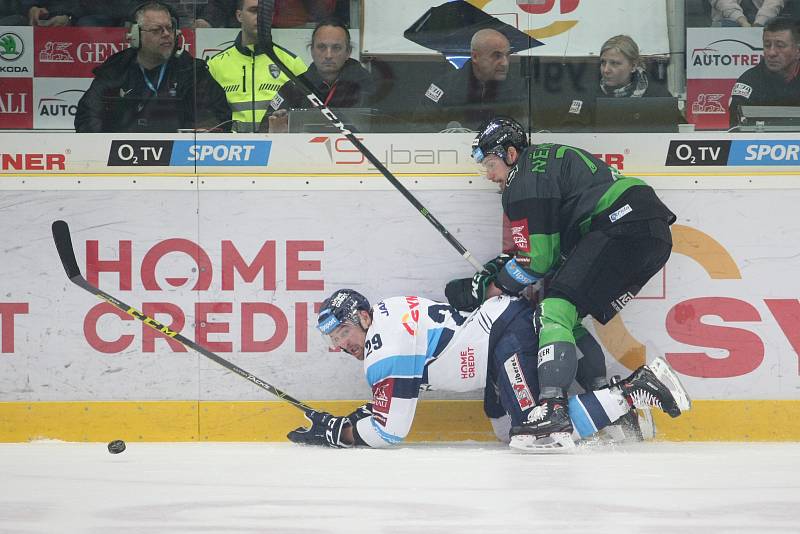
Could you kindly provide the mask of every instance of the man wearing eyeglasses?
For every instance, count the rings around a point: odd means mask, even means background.
[[[182,129],[217,129],[229,131],[231,114],[223,90],[211,76],[205,61],[196,59],[181,51],[178,40],[177,21],[168,5],[153,1],[143,4],[136,10],[128,37],[131,47],[112,56],[94,71],[95,79],[79,102],[75,120],[76,132],[172,132]]]

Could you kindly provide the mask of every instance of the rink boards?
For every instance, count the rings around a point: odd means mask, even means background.
[[[248,382],[122,314],[67,281],[50,238],[51,221],[62,218],[70,224],[79,265],[90,282],[295,397],[342,414],[370,397],[358,362],[346,355],[329,352],[312,327],[315,307],[337,287],[354,287],[373,300],[404,293],[442,300],[446,281],[470,275],[470,268],[421,215],[343,138],[329,135],[237,136],[120,136],[28,133],[5,133],[0,154],[1,223],[4,230],[0,301],[0,441],[24,441],[35,437],[97,442],[126,434],[130,440],[279,440],[303,419],[299,412]],[[673,254],[667,266],[611,324],[592,326],[606,352],[610,374],[623,374],[658,355],[667,357],[696,402],[692,412],[677,420],[657,419],[663,440],[799,440],[800,333],[797,269],[800,228],[794,216],[800,200],[800,144],[789,134],[679,134],[675,135],[537,136],[535,142],[560,141],[587,149],[629,174],[650,181],[677,215]],[[468,159],[471,134],[428,135],[365,135],[364,142],[456,237],[483,262],[502,247],[499,196]],[[463,396],[426,392],[411,440],[491,439],[491,430],[481,414],[480,392]]]

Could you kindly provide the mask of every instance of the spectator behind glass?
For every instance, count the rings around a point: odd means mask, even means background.
[[[763,32],[763,59],[758,65],[747,70],[738,78],[731,92],[731,100],[729,108],[730,127],[740,124],[741,106],[800,106],[800,29],[797,21],[787,17],[776,17],[766,23]]]
[[[133,0],[116,0],[112,2],[105,0],[25,0],[25,4],[28,9],[30,24],[34,26],[57,26],[62,25],[108,27],[121,26],[128,21],[128,16],[136,7],[144,2]],[[207,0],[161,0],[164,4],[169,6],[178,20],[178,27],[208,27],[209,23],[202,18],[206,5]]]
[[[234,131],[241,133],[251,133],[257,131],[271,101],[280,89],[289,79],[264,51],[255,48],[258,38],[257,24],[258,14],[258,0],[238,0],[236,13],[241,26],[241,31],[237,36],[232,46],[224,50],[209,60],[209,67],[213,77],[224,88],[226,96],[233,113]],[[274,42],[273,50],[282,62],[297,76],[308,69],[302,59]]]
[[[452,128],[466,128],[474,131],[482,124],[496,115],[527,117],[528,91],[526,81],[510,70],[510,43],[503,34],[493,29],[483,29],[476,32],[471,39],[471,57],[460,69],[452,70],[429,85],[421,97],[413,120],[416,127],[423,131],[439,131]]]
[[[20,0],[0,0],[0,26],[23,26],[29,24],[26,18],[23,14],[23,9]]]
[[[607,40],[602,46],[600,52],[600,87],[602,95],[610,97],[668,97],[672,95],[662,86],[650,83],[638,46],[632,38],[626,35],[617,35]]]
[[[229,129],[230,113],[223,90],[210,75],[205,62],[191,57],[188,53],[179,51],[174,16],[167,6],[157,2],[149,2],[139,7],[132,18],[135,22],[129,35],[132,47],[115,54],[94,70],[95,79],[79,102],[75,120],[76,132],[170,132],[178,129],[211,128],[218,126]]]
[[[313,31],[310,46],[313,61],[304,76],[312,84],[327,106],[337,108],[371,107],[374,98],[375,84],[371,74],[357,61],[350,57],[352,50],[349,30],[339,21],[332,19],[327,19],[320,22]],[[263,120],[259,131],[268,131],[272,133],[282,133],[288,130],[288,110],[298,108],[307,108],[311,107],[304,91],[298,88],[293,84],[289,83],[284,85],[270,103],[270,115]]]
[[[737,27],[764,26],[766,22],[780,14],[785,4],[785,0],[709,0],[711,6],[712,26]]]

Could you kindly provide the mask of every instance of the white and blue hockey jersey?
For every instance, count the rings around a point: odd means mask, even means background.
[[[401,441],[410,431],[421,386],[426,385],[434,389],[462,392],[484,388],[486,380],[490,332],[492,325],[514,299],[506,296],[499,296],[488,300],[471,314],[465,314],[446,304],[414,296],[387,298],[373,306],[373,322],[366,334],[364,366],[366,378],[373,392],[373,415],[357,422],[357,431],[362,440],[372,447],[384,447]]]

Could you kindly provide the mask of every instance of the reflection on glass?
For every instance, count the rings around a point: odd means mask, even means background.
[[[273,17],[276,39],[294,73],[307,72],[323,98],[349,125],[372,132],[457,132],[476,129],[484,120],[499,114],[514,116],[530,131],[575,132],[616,131],[671,132],[684,122],[695,128],[725,130],[742,126],[742,105],[797,107],[797,35],[790,27],[765,35],[763,29],[778,17],[797,18],[797,0],[691,0],[667,2],[664,15],[671,29],[666,47],[655,55],[641,27],[603,34],[603,25],[592,25],[597,42],[576,52],[560,53],[518,50],[512,39],[479,31],[462,21],[462,32],[442,33],[438,47],[409,49],[410,40],[403,34],[432,7],[431,2],[371,0],[276,0]],[[255,51],[253,0],[166,0],[162,2],[14,0],[0,3],[0,70],[3,89],[0,128],[17,130],[140,131],[212,130],[246,132],[307,131],[326,121],[321,115],[301,114],[290,128],[290,110],[309,107],[303,95],[272,62],[244,55],[239,64],[229,58],[245,50]],[[451,4],[479,5],[526,38],[546,21],[571,25],[572,33],[591,19],[595,3],[546,1],[531,14],[531,5],[503,0]],[[312,36],[323,19],[323,40],[312,45]],[[634,124],[610,125],[609,118],[635,118]],[[159,19],[151,23],[140,16],[146,6]],[[364,48],[365,41],[377,38],[385,46]],[[462,47],[466,33],[467,48],[460,52],[445,49]],[[396,16],[368,16],[379,10]],[[558,37],[540,37],[546,46]],[[463,58],[450,63],[445,55]]]

